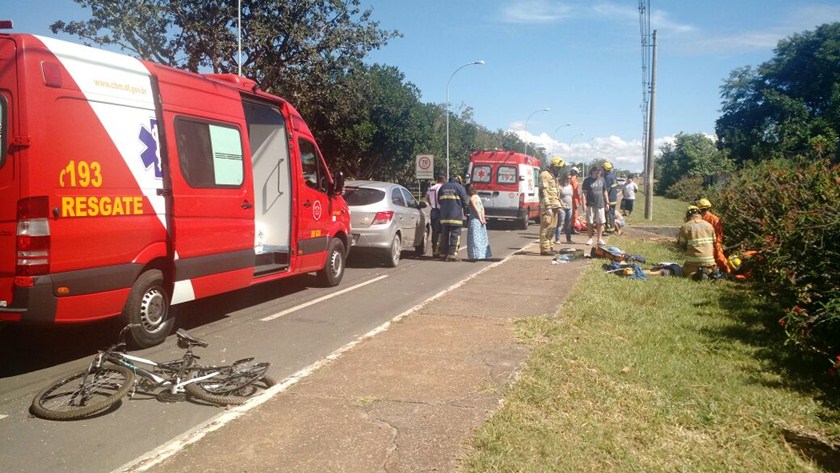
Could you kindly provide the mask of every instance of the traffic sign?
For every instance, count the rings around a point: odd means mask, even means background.
[[[434,179],[434,155],[416,155],[416,177],[419,181],[419,179]]]

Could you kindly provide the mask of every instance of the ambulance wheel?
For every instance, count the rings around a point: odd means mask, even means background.
[[[324,268],[316,273],[320,283],[324,286],[331,287],[337,286],[340,282],[344,274],[346,254],[343,242],[337,238],[333,238],[328,247],[327,257]]]
[[[174,324],[174,318],[170,317],[169,296],[164,286],[164,280],[161,270],[153,269],[142,273],[133,285],[123,311],[123,322],[134,325],[129,332],[130,343],[134,346],[140,348],[146,348],[162,343],[170,332]]]
[[[523,230],[527,230],[529,225],[529,219],[527,214],[524,215],[517,220],[517,225],[518,229]]]

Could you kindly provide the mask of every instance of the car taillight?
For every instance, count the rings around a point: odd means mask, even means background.
[[[30,276],[47,274],[49,271],[50,230],[49,225],[49,202],[47,196],[40,196],[18,200],[17,210],[16,255],[17,255],[16,272],[17,276]]]
[[[393,211],[383,211],[381,212],[377,212],[373,220],[372,225],[378,224],[389,223],[393,217],[394,213]]]

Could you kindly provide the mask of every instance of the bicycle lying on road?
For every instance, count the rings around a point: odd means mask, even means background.
[[[72,420],[87,417],[104,412],[128,394],[131,399],[137,391],[152,393],[157,391],[156,398],[163,402],[175,402],[190,398],[217,405],[240,405],[259,390],[258,383],[266,388],[274,385],[274,381],[265,375],[270,365],[266,362],[255,363],[253,358],[246,358],[225,366],[204,366],[194,363],[200,358],[192,352],[193,347],[207,347],[208,343],[192,336],[186,330],[180,329],[176,332],[178,347],[186,350],[181,358],[165,362],[157,362],[126,353],[125,333],[134,325],[128,325],[121,330],[117,344],[99,352],[86,370],[58,380],[38,393],[33,400],[30,410],[36,416],[51,420]]]

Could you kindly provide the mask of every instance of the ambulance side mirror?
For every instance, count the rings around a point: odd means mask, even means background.
[[[333,180],[330,191],[330,195],[342,195],[344,191],[345,183],[345,177],[343,172],[339,171],[333,175]]]

